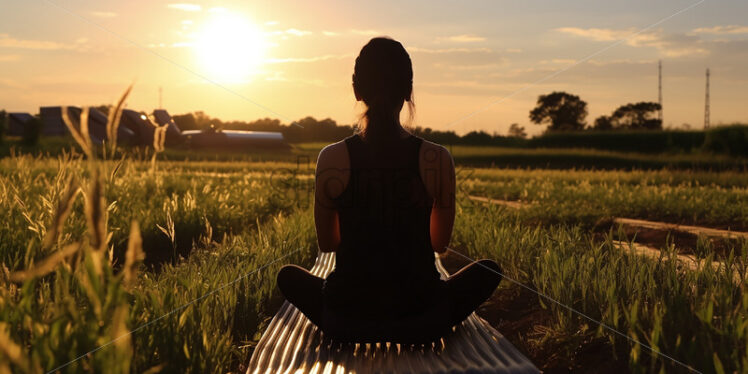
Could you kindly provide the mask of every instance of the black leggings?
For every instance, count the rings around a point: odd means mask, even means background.
[[[449,320],[449,327],[455,326],[463,321],[485,301],[489,298],[500,282],[501,278],[499,265],[492,260],[483,259],[467,265],[446,279],[446,288],[451,306],[451,314]],[[317,277],[302,267],[295,265],[286,265],[280,269],[277,278],[277,283],[282,293],[290,303],[297,307],[312,322],[318,326],[322,326],[323,303],[322,292],[324,278]]]

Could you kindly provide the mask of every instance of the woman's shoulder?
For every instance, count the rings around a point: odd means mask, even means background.
[[[447,148],[437,143],[432,142],[421,138],[420,157],[422,164],[443,164],[446,160],[451,162],[452,158],[451,154]]]
[[[344,167],[348,162],[348,152],[346,142],[350,137],[323,147],[318,156],[317,163],[318,166],[335,168]]]

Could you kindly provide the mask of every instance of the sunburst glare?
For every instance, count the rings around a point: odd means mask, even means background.
[[[235,83],[245,80],[258,73],[260,67],[265,57],[265,51],[268,44],[262,31],[248,19],[237,13],[221,12],[212,16],[198,33],[195,45],[195,52],[205,72],[213,79],[228,83]]]

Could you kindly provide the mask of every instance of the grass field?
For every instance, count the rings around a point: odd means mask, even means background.
[[[748,159],[715,154],[695,152],[690,153],[676,152],[658,154],[646,153],[632,153],[587,149],[559,148],[509,148],[490,146],[473,146],[445,144],[458,164],[464,167],[484,167],[521,169],[590,170],[661,170],[748,171]],[[159,156],[161,160],[182,161],[218,161],[233,162],[240,161],[265,162],[314,163],[319,152],[327,143],[293,143],[290,150],[277,151],[273,150],[256,150],[252,152],[181,149],[177,148],[167,149]],[[58,138],[50,137],[41,139],[39,144],[32,146],[25,146],[19,138],[9,138],[0,144],[0,157],[22,154],[57,157],[75,147],[75,142],[69,138]],[[131,150],[136,158],[148,159],[149,151]]]
[[[0,204],[6,223],[0,227],[0,372],[46,372],[73,361],[59,372],[240,372],[262,331],[283,300],[275,286],[275,273],[285,262],[310,267],[317,252],[311,206],[313,164],[320,144],[305,144],[271,162],[273,155],[235,156],[181,162],[182,153],[162,153],[154,164],[146,156],[94,161],[72,155],[7,157],[0,159]],[[620,332],[622,336],[506,280],[480,312],[540,367],[549,371],[681,372],[685,367],[628,339],[636,340],[701,372],[748,372],[748,295],[745,284],[747,243],[734,241],[719,257],[727,266],[716,270],[704,262],[696,271],[683,268],[669,254],[677,250],[673,243],[662,243],[660,260],[646,259],[612,244],[620,235],[608,222],[613,215],[748,231],[748,176],[740,171],[644,170],[627,171],[472,168],[470,157],[501,154],[501,150],[454,148],[458,166],[458,212],[452,247],[471,258],[494,258],[507,276]],[[468,194],[526,202],[530,208],[517,210],[469,201]],[[697,251],[710,262],[717,255],[705,240]],[[740,272],[742,281],[735,283],[732,272]],[[96,353],[80,356],[104,344]]]

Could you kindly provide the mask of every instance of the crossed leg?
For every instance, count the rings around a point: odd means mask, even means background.
[[[312,322],[317,326],[321,326],[323,305],[322,290],[324,279],[314,275],[307,270],[297,265],[284,265],[277,274],[277,284],[285,298],[302,312]]]
[[[500,282],[501,278],[499,265],[494,260],[482,259],[466,266],[447,278],[446,287],[451,306],[451,316],[449,320],[450,327],[462,322],[484,302],[489,298]],[[277,284],[284,296],[317,326],[322,326],[323,301],[322,294],[324,279],[314,275],[307,270],[297,265],[287,265],[282,267],[277,276]]]
[[[451,300],[452,310],[450,326],[453,326],[462,322],[484,302],[488,299],[499,284],[502,277],[498,274],[502,271],[499,266],[495,261],[488,259],[483,259],[467,265],[447,278],[446,282],[447,286],[447,291]]]

